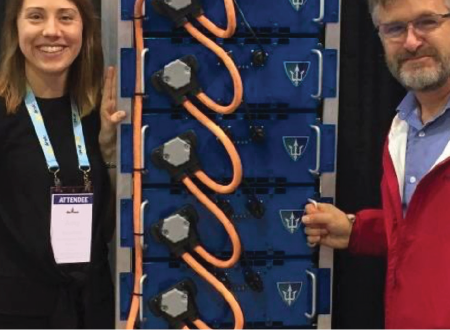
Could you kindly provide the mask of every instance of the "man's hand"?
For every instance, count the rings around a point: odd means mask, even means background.
[[[305,208],[306,215],[302,217],[302,221],[305,226],[305,232],[307,236],[308,243],[313,244],[320,244],[337,249],[344,249],[348,247],[353,224],[349,220],[346,214],[331,204],[322,203],[318,203],[317,208],[312,204],[308,204]]]

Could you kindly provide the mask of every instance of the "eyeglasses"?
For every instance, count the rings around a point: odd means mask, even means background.
[[[378,30],[382,37],[394,41],[399,41],[403,39],[407,31],[410,24],[413,26],[414,30],[419,36],[423,36],[441,26],[442,23],[448,18],[450,18],[450,13],[445,14],[429,14],[421,16],[413,20],[406,22],[395,22],[378,25]]]

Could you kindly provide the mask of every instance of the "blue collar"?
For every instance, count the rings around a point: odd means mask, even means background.
[[[419,108],[417,100],[413,92],[408,92],[408,93],[397,108],[397,111],[400,119],[405,121],[411,126],[419,130],[431,124],[446,113],[450,108],[450,98],[448,101],[442,112],[441,112],[434,118],[425,125],[421,121]]]

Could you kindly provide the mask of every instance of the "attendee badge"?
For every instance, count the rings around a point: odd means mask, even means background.
[[[28,87],[25,102],[26,106],[47,163],[48,170],[54,177],[54,186],[51,190],[51,241],[56,263],[60,264],[81,263],[90,262],[93,214],[93,204],[92,183],[90,177],[91,168],[87,152],[79,110],[73,99],[71,101],[72,121],[78,160],[78,168],[83,173],[84,187],[66,188],[58,175],[61,170],[45,126],[43,117],[34,94]]]
[[[67,194],[58,194],[56,193],[52,195],[51,220],[51,241],[55,259],[58,264],[81,263],[90,262],[91,250],[92,226],[93,202],[93,193]]]

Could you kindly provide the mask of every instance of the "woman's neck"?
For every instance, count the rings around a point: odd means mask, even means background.
[[[56,73],[44,74],[27,65],[26,64],[25,70],[28,83],[36,97],[41,98],[56,98],[64,96],[66,92],[68,72],[66,71],[62,73]]]

